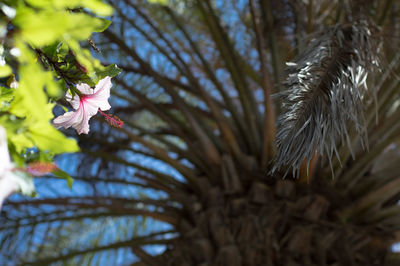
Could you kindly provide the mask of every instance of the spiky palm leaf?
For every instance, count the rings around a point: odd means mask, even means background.
[[[172,8],[145,4],[142,0],[112,1],[116,9],[113,28],[105,33],[98,45],[109,62],[119,58],[124,74],[116,80],[114,111],[125,121],[125,128],[108,130],[101,121],[93,128],[93,136],[80,140],[84,151],[76,187],[84,189],[62,199],[49,195],[37,200],[8,202],[1,225],[2,254],[13,254],[9,261],[31,263],[100,263],[104,257],[115,259],[113,264],[135,261],[126,253],[131,252],[142,261],[135,265],[361,265],[399,265],[400,258],[390,250],[400,228],[400,207],[396,204],[400,194],[399,155],[400,112],[398,82],[399,56],[384,44],[398,45],[397,34],[399,5],[393,1],[296,1],[213,1],[207,0],[171,1]],[[273,101],[280,114],[277,142],[275,142],[275,113],[271,96],[274,92],[284,96]],[[148,245],[166,245],[167,250],[157,256]],[[156,224],[146,229],[137,226],[144,217]],[[377,72],[371,67],[378,56],[384,58]],[[282,180],[284,173],[299,170],[299,180],[289,174]],[[76,242],[79,228],[89,236]],[[109,250],[126,250],[125,254],[110,256]],[[289,62],[289,79],[283,74],[285,62]],[[27,244],[20,244],[24,235],[30,236]],[[296,100],[310,99],[316,106]],[[341,163],[332,154],[336,147]],[[313,127],[302,126],[311,118]],[[96,226],[87,228],[87,224],[101,225],[103,232]],[[383,51],[375,49],[383,41]],[[57,250],[48,249],[61,242]],[[365,145],[363,136],[368,137],[369,145]],[[287,82],[281,86],[280,81],[287,78]],[[364,81],[367,75],[368,92]]]

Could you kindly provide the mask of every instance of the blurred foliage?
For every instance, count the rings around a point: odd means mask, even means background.
[[[166,4],[170,1],[168,0],[149,0],[149,3]]]
[[[18,166],[22,166],[30,160],[27,155],[27,150],[34,151],[41,154],[39,161],[51,161],[54,155],[64,153],[78,152],[79,148],[75,140],[66,136],[51,125],[50,121],[53,117],[53,108],[60,103],[67,89],[79,82],[83,82],[93,85],[100,79],[108,75],[113,77],[119,73],[115,65],[104,67],[92,56],[90,51],[82,46],[82,41],[87,41],[94,32],[103,32],[112,22],[102,17],[111,15],[113,11],[112,7],[99,0],[73,1],[69,0],[7,0],[0,3],[1,18],[0,23],[0,124],[6,129],[11,156]],[[70,178],[66,173],[54,172],[57,176]]]

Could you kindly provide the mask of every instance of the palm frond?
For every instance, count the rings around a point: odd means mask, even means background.
[[[325,155],[331,163],[334,154],[338,155],[338,142],[347,143],[348,148],[352,150],[348,125],[352,124],[357,132],[361,137],[363,146],[367,148],[368,144],[364,108],[367,94],[376,95],[374,89],[368,89],[367,82],[367,75],[379,70],[379,62],[380,48],[379,41],[374,38],[371,32],[371,28],[366,21],[360,21],[352,25],[336,26],[313,38],[306,49],[292,62],[287,63],[288,77],[285,82],[286,90],[279,93],[283,109],[278,121],[277,145],[278,149],[273,171],[285,166],[291,166],[294,172],[298,172],[303,162],[309,163],[315,153]]]

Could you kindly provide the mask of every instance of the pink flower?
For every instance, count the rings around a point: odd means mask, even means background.
[[[26,195],[32,195],[34,192],[34,187],[32,178],[28,177],[25,173],[17,171],[10,159],[5,129],[0,125],[0,208],[1,208],[3,201],[8,197],[14,193],[19,192]]]
[[[81,92],[80,96],[76,94],[72,97],[68,92],[66,95],[67,100],[76,111],[67,112],[53,120],[53,124],[58,128],[62,127],[67,128],[71,127],[71,126],[77,130],[78,134],[85,133],[83,134],[88,134],[89,130],[89,122],[90,118],[96,114],[98,110],[105,111],[111,108],[110,104],[108,103],[108,99],[110,96],[110,90],[112,86],[111,77],[107,76],[98,82],[98,83],[93,90],[88,84],[82,83],[79,84],[75,87]]]

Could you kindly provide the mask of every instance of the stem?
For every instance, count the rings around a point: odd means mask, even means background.
[[[51,65],[56,72],[67,84],[70,87],[80,96],[82,94],[78,91],[80,90],[76,90],[74,85],[73,82],[70,81],[70,77],[68,77],[67,73],[61,69],[58,65],[58,63],[53,61],[49,56],[40,49],[35,49],[35,51],[39,56],[41,58],[45,58],[47,62]],[[44,64],[46,62],[40,61]]]

